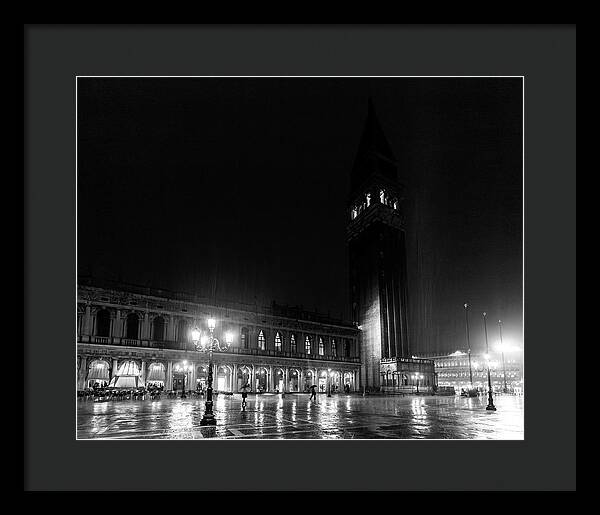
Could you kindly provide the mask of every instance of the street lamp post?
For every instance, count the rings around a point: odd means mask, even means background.
[[[506,374],[505,362],[504,353],[504,349],[502,335],[502,321],[498,320],[499,329],[500,335],[500,343],[502,360],[503,370],[503,376],[504,384],[503,393],[508,393]]]
[[[483,312],[484,330],[485,334],[486,350],[487,369],[488,383],[488,405],[486,406],[486,410],[490,410],[495,411],[496,409],[493,402],[490,369],[489,351],[487,331],[486,316],[487,316],[486,312]]]
[[[200,330],[196,326],[192,331],[192,340],[198,352],[207,352],[209,356],[209,368],[208,372],[206,396],[205,411],[200,423],[201,426],[216,425],[216,419],[213,410],[212,389],[213,375],[213,350],[227,350],[232,340],[232,335],[228,333],[226,336],[226,345],[221,345],[218,339],[214,338],[214,330],[216,326],[216,320],[210,317],[207,322],[210,333],[210,338],[202,337]]]
[[[327,378],[328,382],[328,391],[327,396],[330,397],[331,397],[331,370],[329,367],[328,372],[328,374]]]
[[[466,336],[468,353],[469,371],[471,390],[473,390],[472,365],[471,367],[471,356],[470,337],[469,333],[468,310],[469,305],[466,302],[464,305],[465,312],[466,330]]]

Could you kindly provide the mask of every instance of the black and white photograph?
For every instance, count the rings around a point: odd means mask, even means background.
[[[347,440],[524,440],[526,403],[524,319],[524,76],[76,76],[76,296],[73,315],[76,398],[73,411],[77,440]]]

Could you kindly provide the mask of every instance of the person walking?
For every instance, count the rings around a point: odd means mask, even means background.
[[[317,400],[316,393],[316,385],[312,385],[310,388],[311,394],[309,400],[313,400],[314,398],[315,402]]]
[[[246,402],[247,396],[247,388],[245,385],[242,389],[242,395],[241,393],[242,399],[242,410],[245,411],[247,404],[247,400]]]

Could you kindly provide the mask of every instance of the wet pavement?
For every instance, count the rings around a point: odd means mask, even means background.
[[[200,423],[205,407],[203,398],[144,400],[103,401],[77,400],[77,439],[366,439],[491,439],[520,440],[524,438],[524,396],[500,395],[493,399],[498,411],[486,411],[487,397],[469,398],[454,396],[374,395],[364,397],[358,394],[333,396],[319,395],[317,402],[309,401],[309,394],[263,394],[249,397],[246,411],[241,410],[241,396],[218,395],[214,405],[217,427],[201,427]]]

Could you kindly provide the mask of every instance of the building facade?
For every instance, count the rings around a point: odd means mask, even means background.
[[[350,285],[353,320],[361,330],[361,382],[367,388],[375,390],[394,390],[409,386],[412,376],[430,389],[435,386],[434,363],[427,359],[413,360],[407,325],[407,274],[405,220],[401,204],[405,189],[398,179],[397,161],[376,116],[373,104],[369,100],[369,110],[351,176],[351,188],[349,202],[349,220],[347,230],[350,272]]]
[[[251,391],[277,392],[305,392],[314,383],[320,392],[341,392],[347,385],[351,392],[359,389],[360,354],[358,329],[351,324],[329,318],[319,314],[277,305],[258,311],[231,305],[211,305],[184,294],[123,285],[99,286],[80,278],[78,288],[77,317],[77,363],[78,391],[96,384],[120,386],[116,380],[121,377],[125,386],[161,385],[165,390],[192,389],[205,386],[208,374],[208,355],[197,351],[191,340],[190,332],[195,326],[208,335],[207,318],[216,319],[215,337],[223,343],[227,333],[232,338],[228,350],[213,353],[213,387],[219,392],[237,392],[246,385]],[[189,366],[186,372],[179,371],[184,363]]]
[[[453,386],[457,394],[462,389],[468,390],[471,386],[471,374],[474,387],[484,391],[488,389],[487,367],[486,356],[482,353],[471,353],[471,366],[469,371],[469,355],[465,352],[458,351],[445,355],[427,356],[434,361],[438,384],[442,386]],[[506,393],[523,394],[523,361],[520,355],[508,354],[503,357],[499,352],[490,355],[489,366],[493,392],[504,392],[506,378]]]

